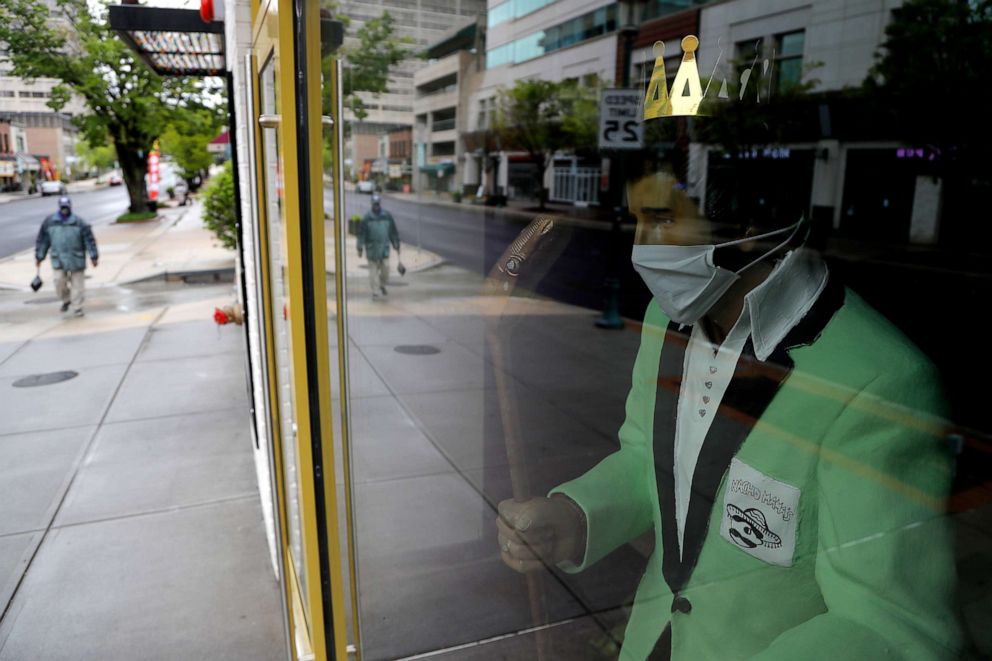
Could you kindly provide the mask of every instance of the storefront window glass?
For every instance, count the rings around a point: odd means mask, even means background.
[[[671,659],[880,657],[895,651],[922,658],[987,657],[985,568],[991,558],[988,453],[992,437],[977,379],[989,362],[946,325],[987,297],[989,231],[976,222],[992,177],[985,162],[984,101],[972,98],[924,64],[983,56],[992,38],[984,12],[912,0],[891,15],[881,7],[869,18],[889,27],[856,48],[836,35],[863,34],[864,7],[842,19],[807,11],[788,15],[741,0],[705,4],[652,2],[635,32],[618,34],[613,3],[514,32],[507,18],[500,25],[512,39],[492,48],[451,44],[459,60],[457,101],[415,97],[407,135],[377,112],[344,114],[341,216],[334,249],[347,324],[332,351],[347,358],[343,392],[353,458],[351,474],[357,601],[363,658]],[[949,60],[921,60],[916,28],[940,24],[941,10],[985,27],[971,36],[926,43]],[[452,72],[433,65],[414,70],[413,85],[426,89]],[[956,103],[935,111],[918,99],[935,86]],[[806,41],[817,44],[817,74],[803,81]],[[653,49],[656,34],[681,50]],[[648,62],[623,61],[627,53],[648,53]]]

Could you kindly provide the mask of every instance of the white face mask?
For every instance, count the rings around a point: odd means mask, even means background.
[[[805,220],[801,219],[792,226],[756,236],[715,245],[682,246],[678,245],[634,245],[632,256],[632,263],[666,315],[676,323],[690,325],[696,323],[722,297],[747,269],[789,244]],[[788,239],[735,272],[715,265],[713,257],[715,249],[730,246],[783,234],[791,231]]]

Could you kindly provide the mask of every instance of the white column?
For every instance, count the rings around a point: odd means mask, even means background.
[[[910,242],[917,244],[933,244],[937,242],[939,222],[940,199],[943,180],[929,176],[917,176],[916,181],[913,203],[910,232]]]
[[[822,140],[816,144],[815,152],[811,198],[811,206],[830,207],[834,208],[833,222],[836,229],[840,216],[836,203],[838,192],[842,184],[843,169],[841,163],[839,141],[835,140]]]

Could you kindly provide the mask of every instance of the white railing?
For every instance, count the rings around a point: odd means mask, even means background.
[[[578,167],[555,167],[553,173],[553,180],[550,195],[550,200],[560,202],[576,203],[576,202],[593,204],[598,203],[598,197],[600,173],[600,168]]]

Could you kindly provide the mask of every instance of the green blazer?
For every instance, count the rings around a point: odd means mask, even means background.
[[[959,630],[952,609],[955,580],[951,540],[943,503],[952,478],[952,460],[946,447],[941,389],[935,367],[895,328],[854,293],[832,284],[766,363],[756,359],[749,340],[702,448],[695,471],[680,558],[674,514],[673,464],[675,417],[687,338],[652,302],[646,315],[618,450],[582,476],[555,489],[576,501],[587,517],[587,546],[581,565],[563,568],[580,572],[626,542],[653,528],[656,545],[636,594],[621,652],[621,659],[669,658],[694,661],[709,659],[929,659],[954,657],[959,647]]]

